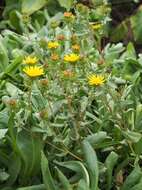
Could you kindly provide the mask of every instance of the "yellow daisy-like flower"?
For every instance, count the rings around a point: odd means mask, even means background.
[[[52,41],[48,42],[48,48],[51,49],[55,49],[59,47],[59,43],[56,41]]]
[[[77,62],[80,58],[81,57],[77,54],[73,53],[69,54],[68,54],[64,56],[64,61],[71,62],[72,63]]]
[[[103,23],[90,23],[91,27],[93,30],[97,30],[101,29],[103,25],[101,24]]]
[[[103,84],[105,81],[105,77],[101,75],[92,74],[92,76],[91,74],[88,78],[88,81],[89,85],[93,86],[94,85],[98,86]]]
[[[38,61],[37,57],[33,56],[29,56],[25,57],[25,59],[23,61],[24,64],[27,64],[32,65],[37,63]]]
[[[44,73],[43,68],[39,66],[28,66],[30,67],[25,67],[23,70],[28,76],[34,78],[32,77],[37,77],[43,75]]]

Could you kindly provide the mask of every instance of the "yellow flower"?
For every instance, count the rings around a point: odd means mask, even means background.
[[[39,66],[29,66],[27,67],[26,67],[22,70],[30,77],[36,77],[40,76],[44,74],[43,68]]]
[[[98,86],[103,84],[105,81],[105,80],[104,76],[100,75],[92,74],[94,75],[90,75],[88,78],[88,81],[89,85],[94,85]]]
[[[72,54],[68,54],[64,56],[64,61],[71,62],[72,63],[77,61],[81,58],[80,57],[78,54],[70,53]]]
[[[48,48],[51,49],[55,49],[59,47],[59,43],[56,41],[52,41],[48,42]]]
[[[101,29],[103,25],[101,24],[103,23],[90,23],[90,27],[91,26],[93,30],[97,30]]]
[[[72,44],[72,49],[76,51],[79,51],[80,50],[80,46],[77,44],[73,45]]]
[[[23,63],[31,65],[30,64],[32,65],[37,63],[38,61],[37,57],[33,56],[29,56],[25,57],[25,59],[23,61]]]

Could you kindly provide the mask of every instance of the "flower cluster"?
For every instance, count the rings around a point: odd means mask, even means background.
[[[37,64],[38,62],[38,58],[34,56],[28,55],[30,56],[25,57],[23,61],[24,65],[25,63],[26,65],[23,70],[25,74],[26,73],[30,78],[31,76],[31,78],[40,76],[44,74],[43,68],[40,66],[34,64]],[[34,66],[30,66],[30,65],[34,65]]]

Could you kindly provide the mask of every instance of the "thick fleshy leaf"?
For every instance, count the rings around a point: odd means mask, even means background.
[[[66,190],[72,190],[71,186],[68,179],[66,177],[58,168],[56,168],[58,175],[58,177],[61,183],[63,188]]]
[[[83,149],[86,165],[87,163],[87,167],[90,175],[90,190],[98,190],[98,180],[99,174],[98,163],[96,154],[94,150],[90,144],[89,142],[84,140],[83,143]]]
[[[23,161],[23,163],[21,173],[21,180],[25,182],[27,181],[30,176],[34,176],[35,175],[39,172],[40,168],[41,152],[42,146],[41,142],[40,137],[33,135],[35,134],[30,134],[30,133],[26,131],[21,131],[18,135],[17,137],[17,141],[16,141],[19,151],[19,153]]]
[[[89,182],[90,184],[89,179],[89,175],[87,171],[87,170],[83,164],[84,163],[82,163],[79,161],[69,161],[65,162],[55,162],[60,166],[62,166],[71,170],[75,172],[76,172],[79,177],[79,179],[83,179],[88,186],[89,186]]]
[[[118,155],[114,152],[111,152],[108,156],[105,162],[105,163],[107,170],[107,189],[110,190],[111,188],[112,179],[112,175],[113,169],[118,159]]]
[[[41,184],[42,185],[37,185],[25,187],[22,187],[15,190],[46,190],[45,187],[45,185]]]
[[[49,167],[48,161],[46,157],[42,151],[41,167],[43,179],[44,185],[45,183],[46,190],[56,190],[54,182],[50,172]]]
[[[135,186],[135,185],[139,183],[142,177],[142,172],[140,167],[138,166],[137,165],[134,169],[126,179],[121,189],[122,190],[131,190],[129,189]]]
[[[31,14],[45,6],[48,0],[22,0],[22,13],[30,15]]]
[[[58,1],[62,7],[66,8],[68,10],[71,8],[74,2],[74,0],[58,0]]]

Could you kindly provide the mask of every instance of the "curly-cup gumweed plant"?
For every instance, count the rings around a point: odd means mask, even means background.
[[[138,176],[135,185],[142,184],[142,174],[139,164],[141,160],[141,119],[142,107],[141,105],[142,97],[139,91],[141,88],[141,71],[137,71],[137,68],[141,68],[141,54],[138,59],[133,46],[130,42],[126,49],[122,43],[114,44],[103,44],[104,37],[107,37],[107,25],[110,20],[108,16],[110,10],[106,0],[101,4],[97,3],[94,10],[90,5],[90,8],[82,4],[70,4],[73,8],[69,12],[68,4],[65,5],[66,11],[61,12],[50,18],[46,9],[32,16],[32,12],[27,15],[17,17],[24,20],[18,26],[23,28],[23,34],[13,32],[9,30],[4,30],[1,38],[0,49],[3,63],[0,67],[0,91],[1,95],[0,116],[0,124],[2,132],[0,139],[0,158],[0,189],[5,190],[37,190],[109,190],[113,189],[127,190],[127,183],[130,190],[138,189],[133,185],[131,185],[131,175],[127,180],[126,176],[132,172]],[[43,21],[43,25],[39,25],[38,21]],[[39,20],[34,21],[37,15]],[[65,4],[60,1],[62,6]]]

